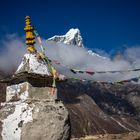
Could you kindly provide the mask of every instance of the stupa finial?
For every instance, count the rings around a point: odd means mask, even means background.
[[[27,49],[29,53],[36,53],[37,51],[34,46],[35,42],[35,39],[33,31],[33,27],[31,25],[30,16],[26,16],[25,19],[25,24],[26,24],[24,29],[26,34],[26,41]]]

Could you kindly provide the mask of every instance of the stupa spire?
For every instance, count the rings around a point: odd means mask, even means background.
[[[34,46],[35,42],[35,37],[33,31],[34,30],[31,24],[30,18],[31,17],[27,16],[25,18],[25,28],[24,28],[26,35],[26,39],[27,51],[30,53],[36,53],[37,51]]]

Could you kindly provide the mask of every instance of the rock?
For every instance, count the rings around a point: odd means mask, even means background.
[[[68,113],[66,109],[62,103],[60,102],[56,103],[52,102],[34,102],[33,115],[32,113],[33,121],[23,125],[22,129],[21,138],[23,140],[56,140],[66,140],[70,139],[70,127]]]
[[[3,107],[0,111],[0,130],[1,134],[0,138],[2,138],[2,140],[51,140],[69,140],[70,138],[70,125],[68,112],[61,101],[55,101],[57,102],[51,101],[31,100],[31,102],[21,102],[21,101],[6,103],[2,104]]]
[[[46,87],[35,87],[29,83],[28,82],[24,82],[22,83],[13,85],[9,85],[7,88],[7,92],[6,96],[7,102],[1,103],[0,116],[0,140],[54,140],[69,140],[70,138],[70,126],[69,115],[67,110],[61,101],[57,99],[57,90],[56,88]]]

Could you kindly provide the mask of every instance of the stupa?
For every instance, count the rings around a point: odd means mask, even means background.
[[[24,56],[22,61],[18,68],[12,77],[2,81],[7,83],[6,102],[1,103],[0,116],[0,139],[3,140],[70,140],[70,126],[69,115],[67,110],[64,105],[61,101],[57,99],[57,89],[55,85],[55,81],[57,78],[57,73],[55,69],[51,65],[44,54],[39,53],[34,46],[35,42],[34,30],[32,26],[31,27],[30,17],[26,15],[26,25],[24,29],[26,33],[26,38],[27,52]]]

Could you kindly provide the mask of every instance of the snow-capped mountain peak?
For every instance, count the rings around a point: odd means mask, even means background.
[[[80,31],[77,27],[76,29],[72,28],[65,34],[65,36],[70,37],[71,37],[72,40],[75,36],[78,36],[76,35],[81,36],[80,34]]]
[[[56,35],[48,39],[48,41],[61,42],[65,44],[71,45],[75,45],[79,47],[82,47],[83,49],[84,46],[82,37],[79,29],[77,28],[73,29],[75,28],[71,28],[65,35]],[[92,56],[95,56],[103,59],[107,59],[105,57],[101,56],[100,55],[96,53],[91,50],[88,50],[87,53],[88,54]]]
[[[56,35],[48,39],[50,41],[60,42],[71,45],[76,45],[80,47],[84,47],[83,42],[83,40],[81,36],[80,30],[76,28],[76,29],[73,28],[71,29],[64,35],[58,36],[60,35]]]

